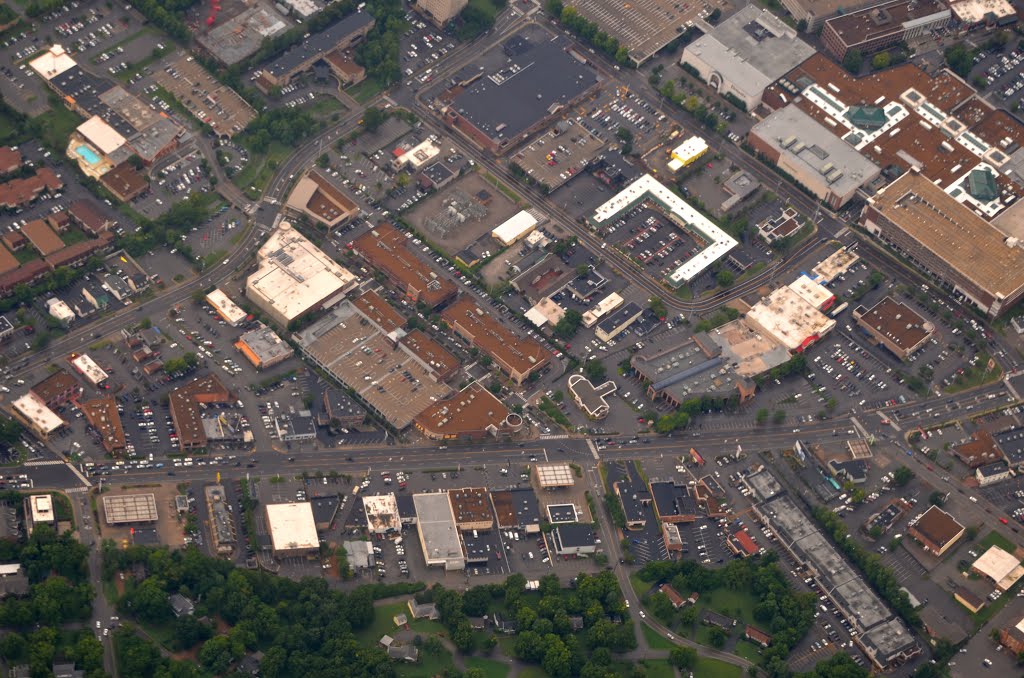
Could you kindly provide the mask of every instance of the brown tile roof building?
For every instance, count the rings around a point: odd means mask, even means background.
[[[971,469],[1003,459],[1003,455],[990,432],[984,429],[980,429],[973,434],[971,440],[953,447],[953,454]]]
[[[31,387],[31,391],[50,408],[54,409],[70,401],[78,392],[80,385],[72,375],[65,370],[60,369]]]
[[[359,213],[358,205],[354,202],[317,170],[311,170],[299,180],[286,202],[287,207],[321,222],[330,230]]]
[[[0,148],[0,175],[9,174],[18,170],[23,165],[23,160],[21,152],[5,146]]]
[[[150,187],[145,175],[137,171],[129,163],[125,162],[104,174],[99,181],[121,202],[129,202],[140,196]]]
[[[870,335],[875,342],[883,346],[901,359],[907,359],[925,345],[934,333],[936,327],[905,304],[887,296],[870,308],[859,306],[853,310],[853,316],[861,327]]]
[[[441,381],[447,381],[455,375],[459,367],[460,363],[458,359],[429,336],[421,330],[415,329],[410,332],[402,339],[402,343],[425,364],[435,371]]]
[[[7,273],[0,275],[0,295],[8,295],[18,286],[24,284],[31,284],[37,281],[50,272],[50,268],[45,261],[38,259],[29,262]]]
[[[64,184],[50,168],[43,167],[30,177],[14,179],[0,185],[0,206],[12,209],[25,205],[31,202],[44,192],[56,192],[62,189]]]
[[[839,15],[826,21],[820,35],[827,51],[841,62],[849,51],[855,49],[866,55],[888,48],[908,39],[945,26],[950,22],[951,12],[947,6],[937,0],[896,0],[857,11]]]
[[[2,239],[5,245],[13,252],[19,251],[28,244],[28,240],[20,230],[13,231],[9,231],[3,234]]]
[[[87,199],[82,199],[74,202],[68,207],[68,211],[73,220],[84,230],[94,235],[98,234],[109,229],[112,224],[112,220],[105,216],[101,211],[98,205],[91,200]]]
[[[673,605],[673,607],[677,609],[686,604],[686,602],[678,592],[674,588],[667,584],[662,584],[659,589],[661,593],[665,594]]]
[[[759,644],[763,647],[767,647],[771,644],[772,636],[750,625],[747,625],[745,629],[745,638]]]
[[[963,535],[965,528],[949,514],[936,506],[932,506],[922,515],[916,524],[908,529],[908,534],[918,540],[928,552],[936,556],[941,556]]]
[[[17,258],[6,248],[0,245],[0,275],[5,274],[18,268],[19,264]]]
[[[214,374],[208,374],[174,390],[170,395],[170,413],[179,438],[179,446],[182,451],[206,447],[208,441],[202,422],[202,413],[198,403],[227,403],[233,400],[231,393]]]
[[[491,511],[488,489],[484,488],[464,488],[460,489],[449,490],[448,495],[458,528],[465,531],[472,530],[486,530],[493,527],[494,517]]]
[[[111,396],[107,396],[81,402],[79,405],[85,417],[91,426],[100,433],[100,441],[107,453],[117,456],[126,450],[126,439],[115,399]]]
[[[534,339],[518,336],[504,325],[489,312],[481,308],[471,298],[463,298],[442,311],[442,318],[461,336],[471,344],[493,359],[495,363],[519,385],[533,373],[540,371],[551,360],[551,354]]]
[[[76,266],[81,264],[94,254],[111,246],[114,238],[113,234],[108,231],[100,234],[99,238],[79,242],[64,248],[45,258],[46,265],[52,269],[62,266]]]
[[[353,305],[358,309],[370,320],[378,324],[385,333],[390,333],[404,326],[407,319],[401,314],[382,297],[374,291],[368,291],[352,300]]]
[[[69,214],[64,210],[62,210],[51,214],[46,217],[46,221],[53,229],[59,233],[65,232],[70,226],[72,222]]]
[[[34,248],[44,257],[55,253],[64,248],[65,245],[61,239],[46,222],[40,219],[36,219],[28,222],[22,228],[22,232],[28,239]]]
[[[512,413],[496,398],[478,383],[474,382],[465,388],[446,399],[438,401],[423,411],[414,418],[415,427],[428,438],[436,440],[480,440],[490,435],[495,436],[513,433],[518,430],[522,422],[521,417]]]
[[[353,242],[353,249],[376,269],[384,273],[388,280],[413,301],[422,302],[432,309],[440,306],[456,297],[458,289],[452,281],[434,271],[433,268],[408,249],[405,234],[387,223],[382,223]]]

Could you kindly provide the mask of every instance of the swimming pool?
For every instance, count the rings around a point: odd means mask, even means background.
[[[100,164],[101,160],[92,149],[84,145],[79,145],[74,151],[90,165]]]

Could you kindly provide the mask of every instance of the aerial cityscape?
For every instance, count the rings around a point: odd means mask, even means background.
[[[1017,0],[690,0],[0,0],[0,673],[11,678],[289,677],[474,678],[818,678],[1011,676],[1024,674],[1024,29]]]

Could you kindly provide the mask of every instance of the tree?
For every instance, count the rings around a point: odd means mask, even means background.
[[[598,360],[587,360],[583,367],[583,373],[594,385],[604,381],[606,377],[607,370],[603,363]]]
[[[363,116],[361,123],[368,132],[374,132],[386,121],[388,117],[387,113],[376,107],[371,107],[366,110]]]
[[[808,23],[806,19],[800,19],[797,24],[797,31],[801,33],[806,32],[808,27]]]
[[[663,300],[659,297],[654,296],[649,299],[649,307],[654,314],[660,319],[665,319],[667,316],[667,309]]]
[[[324,168],[328,167],[330,163],[329,157],[327,153],[324,153],[318,157],[317,163],[319,167]]]
[[[697,619],[698,610],[696,606],[690,605],[685,607],[680,614],[680,623],[685,628],[693,626]]]
[[[863,55],[861,51],[857,49],[850,49],[843,58],[843,67],[852,74],[858,75],[863,65]]]
[[[940,507],[944,505],[946,498],[946,494],[938,490],[934,490],[929,496],[929,503],[935,506]]]
[[[671,650],[669,656],[669,663],[680,669],[693,669],[696,665],[698,658],[696,649],[689,647],[676,647]]]
[[[872,59],[872,68],[875,70],[881,70],[887,68],[891,62],[891,55],[886,51],[876,53]]]
[[[582,264],[577,265],[575,269],[576,277],[579,278],[586,278],[590,271],[590,266],[584,263],[580,263]]]
[[[912,480],[915,474],[912,470],[905,466],[902,466],[894,472],[893,482],[898,487],[904,487]]]
[[[554,334],[559,338],[565,340],[571,339],[578,331],[582,323],[583,317],[581,313],[575,309],[568,309],[562,317],[554,327]]]
[[[756,422],[758,425],[762,425],[766,423],[770,416],[770,411],[766,408],[760,408],[756,414]]]
[[[946,63],[952,71],[962,78],[966,79],[969,75],[970,71],[973,67],[974,51],[961,42],[947,48],[944,52],[944,56]]]
[[[723,268],[716,274],[716,280],[719,286],[724,288],[732,285],[735,278],[734,274],[730,270]]]
[[[776,424],[781,424],[786,418],[786,414],[785,410],[781,409],[777,409],[773,416],[773,422]]]
[[[712,646],[716,648],[721,648],[724,646],[727,639],[727,634],[721,629],[717,627],[713,627],[709,633],[709,641]]]

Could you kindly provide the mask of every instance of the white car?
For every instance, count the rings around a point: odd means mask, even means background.
[[[641,618],[645,618],[646,616],[645,612],[642,609],[639,613]]]
[[[625,605],[628,609],[630,606],[630,601],[627,599],[625,599]]]

